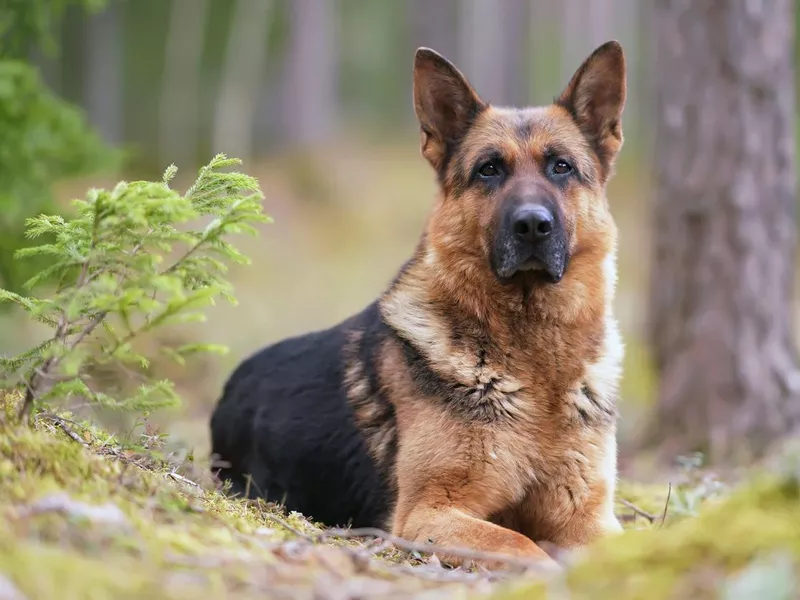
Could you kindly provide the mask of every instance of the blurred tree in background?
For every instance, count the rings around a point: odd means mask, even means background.
[[[610,37],[619,39],[629,48],[638,47],[638,21],[651,0],[592,0],[592,23],[584,23],[573,14],[582,12],[574,0],[562,6],[541,0],[505,0],[501,3],[453,0],[395,2],[388,0],[105,0],[103,10],[88,17],[71,8],[58,27],[63,49],[59,58],[36,57],[50,84],[63,97],[86,108],[90,121],[107,141],[120,138],[138,149],[136,167],[161,169],[169,162],[199,165],[207,155],[220,151],[235,152],[246,161],[272,153],[338,143],[343,132],[358,131],[383,135],[414,130],[409,82],[411,58],[417,45],[431,46],[458,63],[494,104],[549,102],[553,89],[560,89],[585,54]],[[637,111],[640,52],[631,51],[632,115]],[[556,25],[561,20],[571,33],[565,37]],[[637,127],[634,118],[629,118],[629,138]],[[490,6],[492,19],[485,19]]]
[[[65,178],[96,171],[112,165],[115,156],[89,128],[80,110],[53,94],[43,82],[38,71],[27,59],[33,48],[52,56],[59,49],[54,34],[68,5],[76,5],[88,10],[99,10],[105,0],[5,0],[0,5],[0,251],[0,285],[13,291],[19,291],[23,282],[41,267],[37,260],[27,264],[13,260],[13,252],[26,244],[24,233],[25,219],[46,211],[55,211],[52,193],[53,184]]]
[[[657,178],[653,222],[656,251],[652,295],[652,344],[661,380],[655,434],[665,454],[673,457],[676,451],[706,451],[715,459],[747,459],[749,452],[762,453],[770,443],[800,426],[800,371],[793,334],[793,299],[797,245],[794,40],[794,0],[715,2],[711,0],[657,0],[656,7],[658,98],[655,165]]]
[[[261,181],[279,227],[247,249],[258,260],[257,276],[232,273],[241,303],[236,312],[221,308],[206,326],[183,331],[186,341],[215,338],[230,345],[232,358],[301,330],[328,325],[374,297],[415,244],[435,190],[434,179],[418,155],[411,98],[411,66],[415,47],[428,46],[450,58],[494,105],[547,103],[589,52],[608,39],[619,39],[626,51],[629,91],[624,115],[625,147],[608,195],[620,230],[618,312],[627,350],[622,389],[622,437],[632,442],[658,399],[659,429],[674,444],[664,451],[702,449],[722,455],[743,436],[759,444],[788,429],[795,418],[794,306],[791,302],[795,260],[791,126],[795,118],[793,33],[785,29],[797,21],[796,0],[770,3],[652,0],[155,0],[0,0],[0,285],[17,289],[26,275],[9,272],[11,252],[21,244],[25,217],[54,210],[53,193],[60,201],[77,190],[51,183],[83,173],[93,175],[79,186],[102,185],[98,172],[112,156],[107,145],[130,149],[121,177],[148,179],[174,161],[186,173],[220,151],[244,158],[247,172]],[[219,360],[204,366],[202,376],[186,376],[204,436],[208,408],[228,365]],[[26,346],[30,330],[18,330],[12,316],[0,314],[0,337],[10,349]],[[657,260],[643,259],[654,244]]]

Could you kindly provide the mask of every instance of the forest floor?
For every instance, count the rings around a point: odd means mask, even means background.
[[[5,525],[0,532],[0,599],[246,598],[338,599],[401,598],[751,598],[762,600],[797,597],[797,561],[800,551],[800,460],[783,457],[741,489],[731,487],[710,473],[689,463],[670,486],[621,482],[618,495],[619,514],[627,529],[622,535],[603,541],[568,559],[566,573],[545,579],[532,569],[524,572],[511,565],[505,572],[446,567],[434,555],[397,546],[373,536],[358,537],[322,527],[297,514],[285,514],[276,506],[227,498],[216,487],[199,460],[162,451],[163,439],[146,425],[139,433],[137,445],[121,443],[116,437],[88,423],[76,422],[68,415],[40,414],[33,427],[0,423],[0,514]],[[5,399],[5,414],[9,415],[15,402]]]

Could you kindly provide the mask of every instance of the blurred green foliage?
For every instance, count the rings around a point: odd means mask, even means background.
[[[32,44],[39,46],[45,53],[54,54],[57,49],[54,33],[67,8],[72,5],[82,7],[89,11],[97,11],[104,7],[108,0],[4,0],[0,5],[0,58],[24,58]]]
[[[106,0],[5,0],[0,6],[0,146],[0,284],[11,291],[19,291],[23,282],[43,266],[41,259],[24,264],[13,261],[14,251],[25,245],[24,228],[26,218],[45,212],[56,212],[51,189],[53,184],[65,178],[92,173],[115,165],[120,156],[107,147],[88,126],[80,110],[54,95],[45,85],[36,69],[25,58],[35,48],[48,55],[58,51],[53,31],[69,5],[77,5],[89,10],[100,9]]]

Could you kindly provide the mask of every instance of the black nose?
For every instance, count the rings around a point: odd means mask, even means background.
[[[543,206],[539,205],[527,205],[519,208],[514,215],[512,225],[513,231],[516,236],[521,239],[530,242],[534,242],[539,241],[549,236],[554,228],[554,216],[552,212]]]

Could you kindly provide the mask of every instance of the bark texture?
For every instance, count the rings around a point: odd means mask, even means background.
[[[225,64],[221,78],[220,90],[215,109],[215,115],[212,132],[212,149],[214,153],[222,152],[248,163],[253,155],[258,92],[263,80],[267,59],[268,25],[275,8],[273,0],[238,0],[234,6],[233,18],[226,51]]]
[[[289,3],[291,25],[285,65],[287,79],[285,91],[284,123],[287,143],[302,147],[308,147],[314,144],[327,142],[337,133],[338,97],[337,83],[339,78],[339,29],[338,20],[340,3],[334,0],[293,0]]]
[[[522,69],[522,61],[524,54],[526,19],[528,6],[524,0],[505,0],[501,2],[489,3],[482,0],[463,0],[459,3],[458,24],[458,56],[449,60],[456,60],[460,68],[483,99],[496,105],[524,104],[527,98]]]
[[[763,451],[773,440],[796,429],[800,415],[800,374],[793,336],[792,299],[796,257],[794,21],[794,0],[656,0],[654,12],[657,111],[655,149],[657,184],[654,211],[655,258],[651,302],[652,344],[660,377],[656,437],[665,453],[704,450],[714,460],[743,458]]]

